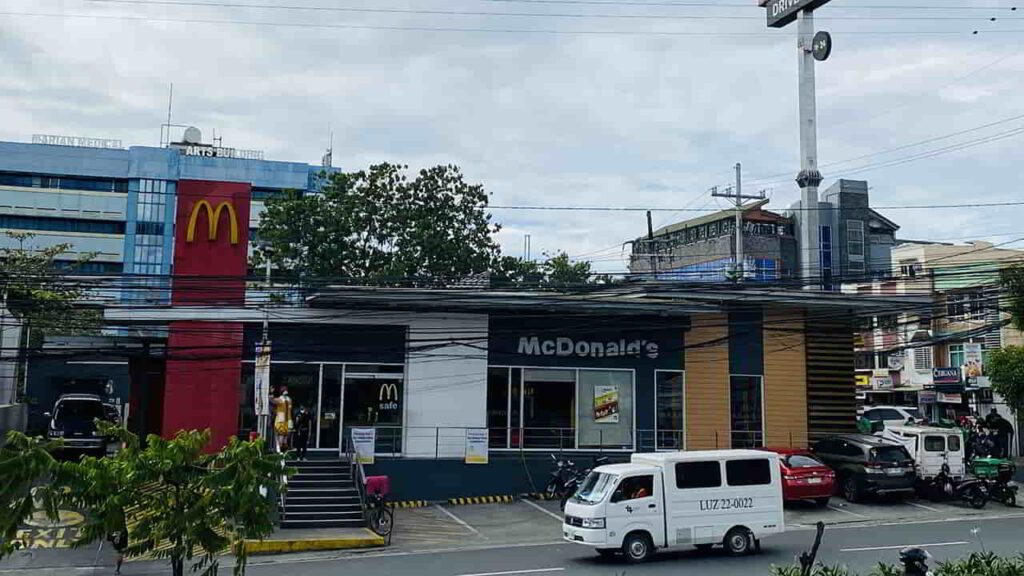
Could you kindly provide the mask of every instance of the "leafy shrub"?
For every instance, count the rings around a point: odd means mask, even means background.
[[[967,558],[940,563],[934,571],[936,576],[1024,576],[1024,554],[1013,558],[1006,558],[990,553],[973,553]],[[857,576],[843,566],[830,566],[819,564],[811,571],[811,576]],[[880,564],[870,574],[870,576],[904,576],[904,570],[901,566]],[[801,570],[798,566],[787,567],[771,566],[771,576],[801,576]]]

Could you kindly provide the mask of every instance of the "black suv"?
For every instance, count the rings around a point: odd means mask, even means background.
[[[96,429],[95,420],[105,420],[118,423],[118,414],[116,408],[103,402],[99,396],[90,394],[65,394],[58,398],[51,413],[45,413],[44,417],[48,419],[47,436],[52,439],[63,438],[63,453],[74,454],[88,453],[92,455],[101,456],[106,452],[106,439],[100,436]]]
[[[834,470],[843,495],[849,502],[858,502],[868,495],[904,494],[913,495],[915,487],[916,477],[913,459],[905,447],[897,443],[874,436],[858,434],[830,436],[814,444],[812,452]]]

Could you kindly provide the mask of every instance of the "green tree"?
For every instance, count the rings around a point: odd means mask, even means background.
[[[262,265],[268,257],[275,268],[304,279],[337,278],[390,283],[407,283],[419,279],[456,279],[490,270],[499,256],[498,246],[493,236],[500,229],[487,210],[488,196],[481,185],[466,183],[458,167],[451,165],[422,169],[411,179],[406,175],[407,166],[385,163],[371,166],[365,171],[324,175],[320,194],[289,193],[268,199],[261,223],[254,265]]]
[[[604,283],[608,281],[606,277],[591,273],[591,263],[585,261],[573,262],[565,251],[561,251],[553,255],[545,254],[545,260],[541,262],[531,261],[513,257],[504,257],[500,259],[494,273],[494,284],[498,286],[507,285],[522,287],[553,288],[571,288],[589,284]]]
[[[985,362],[985,372],[988,376],[995,391],[1002,396],[1009,407],[1018,415],[1024,408],[1024,347],[1018,346],[1010,346],[989,352]]]
[[[1024,267],[1019,265],[1001,269],[1000,278],[1002,286],[1006,292],[1007,300],[1007,307],[1011,315],[1012,322],[1015,328],[1024,331]]]
[[[33,238],[33,234],[8,232],[7,236],[18,241],[18,248],[6,247],[0,249],[0,283],[2,303],[11,314],[23,320],[37,332],[91,333],[101,326],[101,312],[96,308],[82,305],[84,293],[81,282],[76,281],[67,275],[95,256],[91,253],[83,254],[64,264],[61,257],[70,254],[73,245],[67,243],[33,249],[25,247],[25,243]]]
[[[75,545],[82,546],[105,538],[110,532],[129,529],[129,542],[125,552],[129,558],[147,554],[169,560],[174,576],[184,576],[187,564],[190,571],[211,576],[219,572],[218,554],[230,549],[236,557],[235,575],[244,574],[247,561],[244,540],[264,538],[272,533],[271,501],[265,496],[282,490],[281,476],[292,471],[284,468],[283,456],[266,451],[263,441],[245,442],[233,438],[220,453],[206,453],[210,431],[181,431],[170,441],[151,434],[144,449],[134,434],[105,422],[98,423],[100,433],[124,445],[115,456],[103,458],[86,457],[77,462],[54,462],[47,452],[52,449],[13,431],[9,435],[14,476],[17,481],[10,491],[0,490],[5,545],[0,554],[8,553],[8,527],[18,525],[32,512],[22,496],[27,486],[47,477],[46,492],[47,513],[55,514],[57,504],[81,510],[85,518]]]
[[[20,548],[21,542],[16,538],[19,527],[23,521],[32,515],[37,506],[42,507],[50,518],[57,519],[58,494],[47,482],[54,471],[56,463],[51,453],[60,446],[60,441],[51,441],[41,438],[31,438],[15,431],[8,434],[6,443],[0,446],[0,560]]]

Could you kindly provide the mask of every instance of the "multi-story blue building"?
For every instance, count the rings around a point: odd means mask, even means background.
[[[257,227],[265,198],[285,190],[311,190],[324,167],[302,163],[263,160],[262,153],[200,144],[197,130],[189,129],[190,142],[161,147],[133,146],[121,149],[119,141],[47,136],[36,136],[33,143],[0,142],[0,232],[27,232],[34,235],[25,247],[39,247],[67,243],[73,248],[62,257],[72,262],[84,254],[92,254],[89,263],[79,269],[85,273],[125,276],[121,286],[128,282],[159,287],[163,284],[156,280],[171,275],[174,215],[177,184],[179,180],[201,180],[250,183],[252,191],[250,226]],[[166,298],[166,289],[150,291],[134,287],[116,292],[104,291],[103,296],[125,302]],[[19,241],[2,233],[0,246],[16,246]]]

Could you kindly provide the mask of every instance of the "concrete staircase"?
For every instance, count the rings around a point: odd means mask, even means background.
[[[297,469],[297,473],[289,479],[280,528],[365,527],[366,525],[357,490],[351,476],[349,462],[342,460],[307,460],[303,461],[289,461],[286,465]]]

